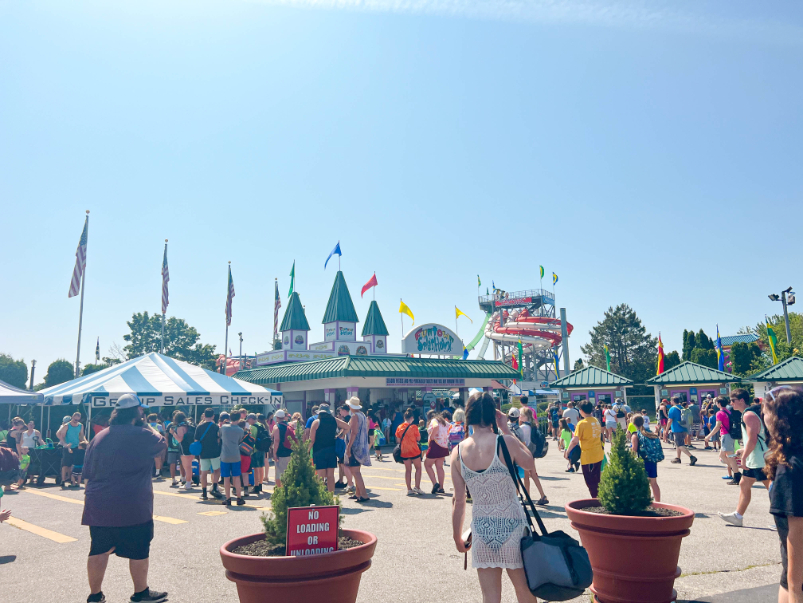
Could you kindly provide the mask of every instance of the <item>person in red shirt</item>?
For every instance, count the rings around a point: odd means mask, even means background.
[[[404,422],[397,427],[395,435],[401,444],[401,454],[405,467],[405,479],[408,490],[407,495],[410,496],[420,495],[424,492],[420,489],[421,477],[421,450],[419,445],[420,437],[419,429],[413,424],[415,416],[412,408],[408,408],[404,414]],[[411,487],[412,467],[415,466],[415,488]]]

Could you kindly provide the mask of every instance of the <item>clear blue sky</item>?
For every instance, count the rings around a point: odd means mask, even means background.
[[[766,296],[791,284],[803,289],[800,261],[803,116],[803,9],[799,3],[711,2],[584,2],[437,0],[346,2],[322,1],[232,2],[34,2],[0,4],[0,198],[2,202],[0,351],[38,362],[37,381],[55,358],[74,360],[79,298],[66,298],[85,209],[91,209],[82,361],[91,362],[98,335],[103,353],[127,331],[125,321],[137,310],[159,311],[163,240],[170,239],[171,314],[184,318],[201,332],[202,341],[223,347],[227,260],[231,260],[236,289],[231,341],[242,330],[249,354],[270,348],[274,277],[286,296],[291,262],[297,261],[298,288],[312,327],[311,342],[323,339],[321,320],[336,268],[322,269],[327,253],[341,240],[343,269],[361,318],[368,308],[358,289],[377,271],[377,298],[391,332],[391,352],[400,349],[399,297],[413,309],[419,322],[436,321],[453,326],[455,304],[475,319],[473,327],[461,318],[460,335],[473,337],[482,318],[476,302],[476,275],[509,291],[538,286],[538,264],[558,273],[557,299],[577,329],[571,340],[572,361],[607,307],[628,302],[655,336],[661,330],[668,351],[679,348],[684,327],[731,334],[781,308]]]

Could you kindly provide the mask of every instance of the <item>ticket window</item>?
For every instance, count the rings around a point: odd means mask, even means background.
[[[681,402],[687,402],[689,398],[687,392],[673,392],[671,396],[673,398],[679,398]]]
[[[610,394],[597,394],[597,403],[600,404],[611,404],[612,402],[612,398]]]
[[[587,399],[587,396],[584,394],[573,394],[572,397],[572,401],[576,404]]]

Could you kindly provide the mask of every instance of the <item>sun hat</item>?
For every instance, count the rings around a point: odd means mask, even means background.
[[[325,412],[329,413],[330,411],[330,407],[328,403],[323,403],[319,405],[318,410],[320,412]]]
[[[64,416],[62,420],[62,425],[71,421],[71,416],[67,415],[68,416]]]
[[[134,394],[125,394],[120,396],[115,404],[115,408],[120,409],[131,408],[139,406],[144,408],[148,408],[148,406],[141,402],[139,398]]]
[[[520,417],[520,412],[518,408],[513,407],[509,410],[508,415],[509,417],[516,418]]]
[[[348,407],[353,410],[360,410],[362,407],[359,398],[355,396],[352,396],[347,402]]]
[[[286,415],[285,411],[281,409],[278,409],[274,414],[275,417],[279,419],[281,419],[285,417]]]

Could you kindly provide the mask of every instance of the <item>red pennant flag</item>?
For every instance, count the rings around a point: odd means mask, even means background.
[[[374,274],[371,278],[362,288],[361,293],[361,297],[363,297],[365,292],[371,288],[377,286],[378,284],[375,273]]]

